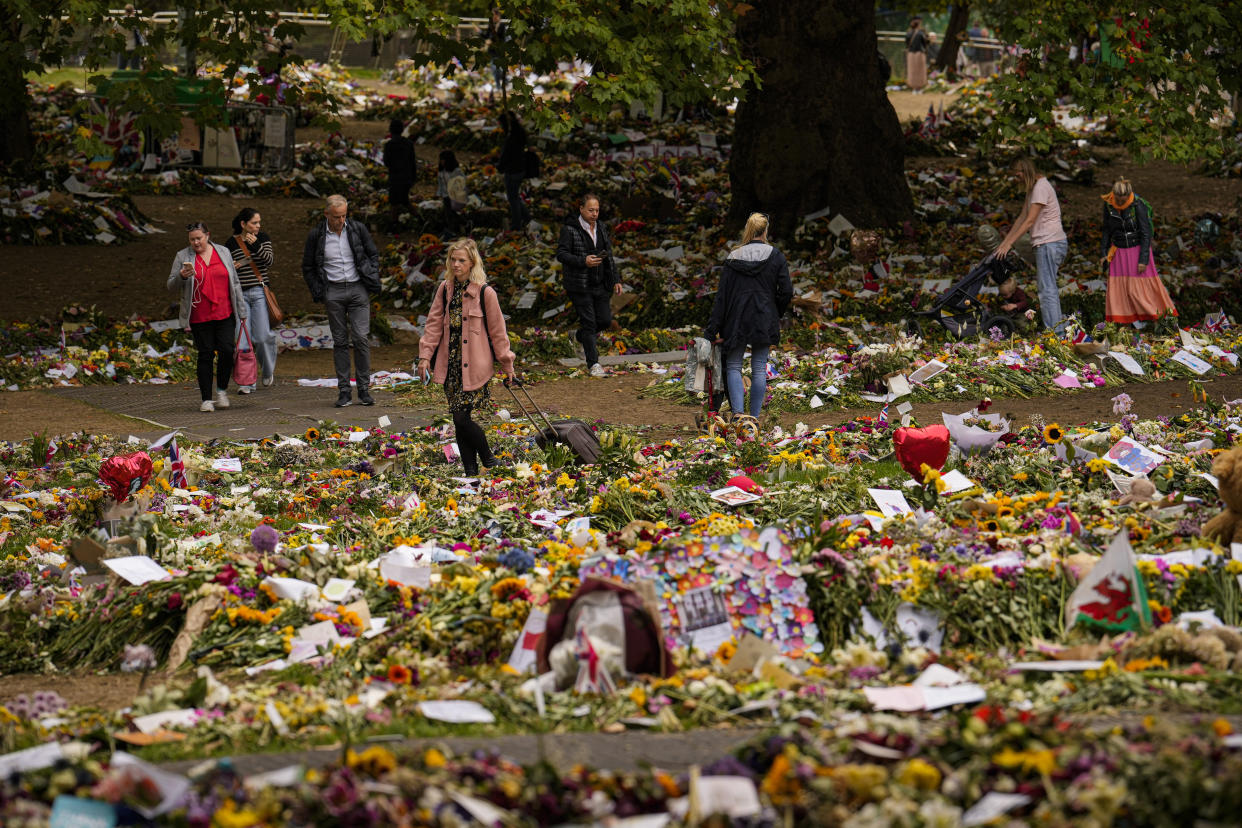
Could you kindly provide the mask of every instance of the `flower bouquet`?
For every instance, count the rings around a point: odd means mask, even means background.
[[[1010,429],[1010,422],[997,414],[982,414],[976,409],[964,414],[954,415],[946,413],[942,414],[943,423],[948,428],[953,442],[963,454],[986,455]]]

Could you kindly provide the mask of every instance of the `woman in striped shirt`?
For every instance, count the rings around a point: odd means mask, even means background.
[[[257,210],[247,207],[242,209],[232,221],[233,236],[227,240],[226,245],[231,254],[249,311],[246,323],[261,371],[263,387],[273,384],[276,358],[276,334],[272,333],[263,286],[270,286],[270,274],[274,259],[272,243],[267,234],[261,230],[261,216]],[[241,394],[249,394],[255,390],[255,385],[238,387]]]

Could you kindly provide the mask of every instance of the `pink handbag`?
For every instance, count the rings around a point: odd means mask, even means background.
[[[247,325],[240,319],[238,323],[240,329],[235,340],[234,357],[234,378],[238,386],[256,385],[258,372],[256,355],[252,345]],[[247,341],[247,350],[242,350],[238,348],[243,332]]]

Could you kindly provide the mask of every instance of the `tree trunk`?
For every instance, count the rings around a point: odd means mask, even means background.
[[[31,102],[28,93],[27,82],[23,74],[20,57],[25,46],[21,43],[21,25],[18,15],[14,14],[10,19],[0,24],[0,89],[0,124],[4,125],[0,132],[0,165],[11,165],[15,162],[29,160],[33,154],[33,139],[30,127],[28,112]]]
[[[903,168],[903,138],[898,118],[887,98],[879,64],[874,18],[875,0],[752,0],[754,8],[739,21],[738,36],[747,55],[756,61],[762,88],[747,88],[745,100],[738,107],[730,165],[731,197],[730,223],[741,224],[751,211],[767,212],[777,236],[790,237],[802,215],[828,207],[858,226],[896,225],[912,217],[912,203]]]
[[[957,71],[957,58],[962,38],[968,27],[970,8],[969,2],[962,2],[953,4],[950,18],[936,64],[939,70],[955,75]]]

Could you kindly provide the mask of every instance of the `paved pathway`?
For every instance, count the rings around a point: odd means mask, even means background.
[[[199,396],[195,382],[169,384],[99,385],[53,388],[49,391],[149,424],[149,428],[134,432],[135,437],[151,440],[177,428],[187,437],[199,440],[224,439],[256,439],[276,434],[295,435],[321,420],[364,427],[376,427],[381,416],[388,416],[391,431],[403,431],[430,425],[435,417],[444,413],[440,407],[416,408],[400,403],[392,392],[378,389],[372,392],[377,404],[367,408],[356,403],[344,408],[335,408],[336,388],[300,386],[296,378],[278,376],[273,386],[245,395],[230,391],[230,408],[209,413],[199,411]],[[685,360],[684,351],[646,354],[609,355],[601,357],[601,364],[616,365],[638,362],[675,362]],[[561,360],[567,364],[581,364],[581,359]]]
[[[294,436],[322,419],[348,425],[376,427],[381,416],[387,416],[391,422],[389,430],[400,431],[427,426],[440,411],[430,408],[415,408],[399,403],[392,392],[380,390],[372,392],[377,404],[370,407],[355,404],[335,409],[336,388],[301,387],[295,379],[278,377],[272,387],[258,389],[248,396],[230,392],[230,408],[209,413],[199,411],[199,396],[196,383],[157,385],[101,385],[55,388],[52,392],[149,423],[150,429],[134,435],[143,438],[155,438],[175,429],[196,440],[265,438],[277,433]]]
[[[691,765],[709,763],[730,753],[765,731],[761,728],[747,727],[727,730],[700,730],[684,733],[655,733],[636,731],[613,734],[572,732],[546,735],[525,734],[488,737],[459,737],[404,739],[387,742],[374,741],[367,744],[383,744],[395,750],[421,750],[435,746],[447,747],[457,754],[469,754],[476,751],[497,752],[519,764],[530,765],[544,758],[560,769],[568,769],[577,764],[618,771],[634,771],[648,763],[673,772],[688,769]],[[320,769],[340,760],[341,748],[337,746],[289,753],[255,754],[229,757],[231,763],[242,776],[260,773],[295,765]],[[205,760],[184,760],[163,764],[169,770],[184,774]]]

